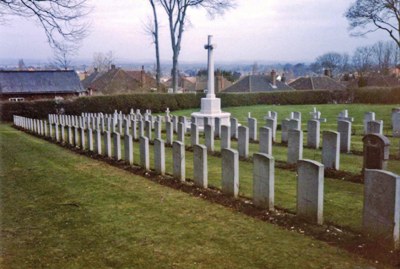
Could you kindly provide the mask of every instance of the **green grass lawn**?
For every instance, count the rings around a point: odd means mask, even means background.
[[[384,120],[384,134],[391,136],[392,132],[391,127],[391,108],[400,107],[400,104],[386,105],[351,104],[320,104],[318,105],[259,105],[253,106],[231,107],[223,108],[223,111],[230,112],[232,116],[238,119],[239,123],[247,125],[247,118],[248,112],[251,112],[251,116],[258,120],[258,126],[260,127],[264,126],[264,117],[269,110],[278,112],[278,124],[281,124],[282,119],[289,117],[290,112],[298,111],[302,113],[302,130],[307,130],[307,122],[310,118],[310,113],[315,106],[322,113],[321,117],[328,119],[326,123],[321,123],[321,134],[323,130],[330,130],[337,131],[337,117],[340,112],[347,108],[349,112],[349,116],[354,117],[354,121],[352,125],[352,129],[355,134],[352,138],[352,150],[362,151],[362,139],[364,112],[376,112],[376,120]],[[391,154],[398,154],[400,146],[400,138],[388,137],[391,141]],[[198,109],[173,111],[172,114],[188,116],[193,112],[198,111]],[[278,132],[278,142],[280,142],[280,132]],[[304,134],[305,141],[304,145],[306,145],[306,134]]]
[[[363,185],[326,177],[325,179],[324,198],[324,218],[325,222],[349,229],[354,231],[361,232],[363,193]],[[275,168],[275,205],[294,213],[296,212],[296,193],[297,183],[296,172],[288,170]],[[240,185],[239,190],[241,195],[251,199],[253,190],[252,162],[240,161],[239,174],[240,172]],[[208,165],[209,185],[217,188],[221,188],[221,158],[208,155]],[[341,170],[358,174],[360,173],[362,165],[362,156],[358,156],[351,154],[341,154]],[[273,149],[273,155],[276,160],[286,161],[287,157],[287,148],[276,144]],[[193,178],[193,152],[186,151],[186,178]],[[304,158],[321,161],[321,150],[304,149]],[[167,147],[165,151],[166,155],[166,172],[172,175],[172,149]],[[400,160],[390,160],[389,165],[389,170],[399,174],[400,172]],[[134,141],[134,163],[139,166],[140,162],[139,153],[139,143]],[[154,170],[154,149],[150,144],[150,167]],[[258,144],[250,144],[250,153],[258,152]],[[190,146],[190,137],[186,136],[185,144]],[[216,144],[215,150],[219,151],[219,140],[215,140]],[[124,144],[121,140],[122,154],[121,154],[124,159]],[[237,142],[233,141],[231,146],[237,149]],[[204,143],[204,139],[200,137],[200,143]]]
[[[246,216],[221,206],[191,196],[185,193],[159,185],[141,177],[92,159],[78,155],[47,142],[13,129],[6,125],[0,125],[0,135],[1,157],[0,161],[1,249],[0,256],[1,268],[363,268],[370,266],[367,262],[344,251],[313,239]],[[278,179],[279,192],[285,192],[285,181]],[[213,184],[218,184],[218,170],[210,177]],[[343,188],[351,191],[350,184]]]

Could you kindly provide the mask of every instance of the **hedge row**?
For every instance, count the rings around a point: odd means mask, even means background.
[[[353,103],[379,104],[400,104],[400,87],[394,88],[378,88],[372,87],[370,88],[361,88],[350,91],[353,92]]]
[[[62,111],[66,114],[79,114],[83,112],[89,112],[93,113],[100,112],[112,114],[115,110],[121,111],[128,114],[131,108],[143,110],[150,109],[154,112],[163,112],[168,108],[172,111],[182,109],[200,107],[201,99],[205,95],[201,94],[136,94],[134,95],[93,96],[91,97],[82,97],[72,100],[57,101],[53,100],[47,101],[21,102],[7,102],[1,103],[1,108],[0,119],[3,121],[12,121],[12,115],[19,115],[27,117],[42,118],[46,118],[48,114],[55,114]]]
[[[1,103],[0,119],[3,121],[12,121],[12,115],[19,115],[28,117],[45,118],[51,113],[57,113],[62,110],[67,114],[79,114],[82,112],[95,112],[112,113],[116,110],[128,113],[131,108],[144,110],[149,108],[154,112],[160,112],[165,111],[167,107],[172,111],[176,110],[194,108],[200,107],[201,99],[205,94],[137,94],[133,95],[125,95],[82,97],[73,100],[59,101],[52,100],[48,101],[24,102],[7,102]],[[257,93],[222,93],[217,96],[221,98],[223,107],[234,106],[244,106],[262,104],[278,104],[282,105],[295,104],[318,104],[341,103],[355,103],[386,104],[391,103],[400,104],[400,88],[369,88],[367,89],[357,89],[345,91],[293,91],[279,92]]]

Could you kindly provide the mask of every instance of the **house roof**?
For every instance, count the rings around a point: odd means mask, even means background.
[[[11,94],[16,93],[20,94],[59,93],[77,93],[85,91],[75,71],[71,70],[66,71],[62,70],[44,70],[40,71],[0,71],[0,94]]]
[[[126,72],[119,68],[114,68],[116,69],[111,69],[100,76],[91,83],[89,84],[89,88],[93,89],[99,92],[106,94],[126,92],[135,91],[140,87],[140,83],[129,75]]]
[[[178,84],[183,90],[188,92],[203,91],[207,89],[208,80],[208,76],[187,77],[183,76],[179,76],[178,79]],[[231,85],[232,83],[222,76],[215,76],[214,83],[215,81],[215,88],[216,92],[220,91],[221,87],[226,88],[226,87]],[[165,83],[170,87],[172,87],[172,78],[171,78]],[[219,80],[222,79],[222,81]]]
[[[344,86],[340,83],[327,76],[318,76],[314,77],[301,77],[288,84],[292,87],[297,90],[345,90],[345,86]]]
[[[100,73],[96,71],[86,78],[83,82],[86,88],[90,88],[102,93],[106,94],[119,93],[136,92],[146,90],[144,89],[156,88],[157,84],[155,79],[146,73],[144,73],[144,80],[142,84],[142,71],[127,71],[120,68],[111,68],[109,71]]]
[[[101,71],[103,72],[98,72],[96,69],[95,71],[81,81],[84,88],[89,88],[90,84],[93,83],[93,82],[107,72]]]
[[[196,89],[196,76],[193,80],[193,77],[178,76],[178,86],[184,90],[185,91],[190,92],[194,92]],[[172,87],[172,78],[169,78],[165,83],[168,87]]]
[[[271,76],[265,75],[249,75],[244,77],[235,83],[223,90],[223,92],[262,92],[275,91],[292,90],[294,89],[287,84],[277,80],[275,87],[272,83]]]

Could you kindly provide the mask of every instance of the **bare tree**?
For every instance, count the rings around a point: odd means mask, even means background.
[[[173,91],[177,93],[178,81],[178,61],[181,48],[181,43],[183,35],[187,21],[188,10],[191,8],[204,8],[211,17],[223,14],[226,10],[235,7],[235,0],[157,0],[161,5],[165,11],[168,18],[172,50],[173,54],[172,59],[172,71],[171,69]]]
[[[160,89],[161,67],[160,61],[159,40],[159,26],[157,12],[155,2],[155,0],[149,0],[149,2],[152,8],[153,15],[153,19],[149,18],[148,22],[144,25],[144,29],[147,35],[148,34],[152,39],[152,41],[155,47],[156,59],[156,77],[157,87],[158,91]]]
[[[365,73],[372,70],[373,66],[373,50],[371,46],[365,46],[361,47],[358,47],[355,51],[352,59],[354,68],[359,72],[361,76]]]
[[[51,47],[58,48],[65,46],[66,42],[72,46],[77,46],[77,42],[83,39],[86,35],[88,25],[84,22],[81,19],[87,15],[90,10],[86,4],[86,0],[0,0],[0,21],[4,23],[7,19],[8,16],[17,16],[36,19],[44,29],[48,41]]]
[[[347,71],[348,67],[349,56],[346,54],[341,54],[334,52],[329,52],[317,57],[315,64],[314,63],[313,68],[318,68],[318,67],[326,69],[330,69],[334,74],[336,74],[340,72]]]
[[[104,71],[106,71],[110,69],[111,64],[113,64],[114,60],[114,56],[112,51],[110,51],[106,53],[105,54],[101,52],[94,53],[93,58],[93,62],[92,64],[95,69],[96,67],[99,72]]]
[[[70,51],[63,49],[56,49],[54,52],[54,57],[52,63],[55,66],[60,69],[67,70],[71,67],[72,60],[71,59],[72,54]]]
[[[18,62],[18,70],[22,71],[20,70],[26,70],[26,66],[23,59],[19,59]]]
[[[398,58],[398,51],[399,49],[394,42],[384,42],[380,41],[373,45],[372,48],[373,60],[375,64],[377,69],[382,73],[384,74],[388,74],[389,72],[390,67],[391,67],[397,64]]]
[[[252,75],[257,75],[259,71],[259,66],[257,62],[254,62],[252,66]]]
[[[400,4],[399,0],[356,0],[354,4],[350,6],[345,15],[349,22],[351,30],[359,29],[361,30],[353,33],[355,35],[362,35],[379,30],[386,31],[389,35],[396,43],[399,48],[400,46]],[[368,26],[372,26],[372,28],[368,28]]]

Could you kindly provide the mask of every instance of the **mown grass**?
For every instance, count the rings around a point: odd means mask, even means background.
[[[327,123],[321,123],[321,132],[324,130],[337,130],[337,117],[340,112],[346,108],[349,112],[349,116],[354,117],[354,121],[352,125],[352,131],[356,134],[352,136],[352,150],[362,151],[363,121],[365,112],[375,112],[377,120],[384,120],[384,134],[390,136],[392,135],[391,124],[391,108],[400,107],[400,104],[395,105],[385,105],[381,104],[377,105],[361,104],[321,104],[317,105],[286,105],[282,106],[278,105],[259,105],[253,106],[231,107],[222,108],[224,111],[229,112],[242,124],[247,125],[247,116],[250,111],[252,117],[257,118],[259,127],[264,126],[264,117],[269,110],[278,112],[278,124],[281,124],[282,119],[289,117],[290,112],[298,111],[302,113],[302,130],[307,130],[307,122],[310,118],[310,113],[315,106],[322,113],[321,117],[327,119]],[[398,154],[400,147],[400,138],[388,137],[391,141],[391,154]],[[189,116],[193,112],[198,111],[198,109],[193,109],[187,110],[174,111],[172,114]],[[278,132],[278,142],[280,142],[280,132]],[[306,133],[303,138],[306,140]]]
[[[74,154],[55,145],[15,130],[5,125],[0,125],[1,167],[0,173],[1,239],[0,263],[2,268],[343,268],[368,267],[368,262],[336,248],[302,235],[284,230],[273,225],[250,218],[231,210],[154,183],[145,179],[95,160]],[[217,184],[217,177],[212,175],[212,183]]]
[[[359,232],[361,231],[361,222],[363,194],[363,185],[336,179],[325,178],[325,184],[324,215],[325,221],[340,226]],[[290,170],[275,168],[275,205],[294,213],[296,212],[296,199],[297,177],[296,172]],[[240,186],[239,191],[242,196],[247,197],[251,199],[253,191],[253,167],[251,162],[244,161],[240,161],[239,174],[240,172]],[[209,186],[221,188],[221,158],[209,155],[208,158],[208,170]],[[186,178],[193,178],[193,153],[187,150],[185,154]],[[171,175],[173,174],[172,148],[167,146],[165,150],[166,158],[166,172]],[[137,141],[133,143],[134,159],[134,164],[140,167],[140,143]],[[154,170],[154,148],[151,144],[149,147],[150,155],[150,168]],[[121,140],[121,153],[122,159],[124,159],[124,144]],[[114,156],[114,148],[112,145],[112,156]],[[186,145],[190,143],[186,136]],[[357,163],[351,163],[358,168]],[[200,141],[204,140],[201,137]],[[177,138],[175,134],[174,138]],[[104,140],[103,145],[104,150]]]
[[[326,222],[330,223],[360,232],[361,230],[362,217],[363,185],[337,179],[325,178],[324,205],[324,218]],[[275,171],[275,205],[295,213],[296,211],[296,191],[297,183],[296,172],[277,168]],[[252,187],[253,181],[252,177],[253,169],[251,162],[240,161],[240,195],[251,198],[253,190]],[[209,184],[214,187],[221,188],[221,159],[213,156],[208,156],[208,164]],[[362,166],[363,157],[351,154],[341,154],[341,164],[340,169],[344,171],[360,174]],[[286,161],[287,157],[287,147],[276,145],[273,148],[273,155],[276,160],[282,161]],[[193,152],[186,151],[186,177],[193,178]],[[314,150],[304,148],[304,158],[321,161],[321,150]],[[166,169],[167,173],[172,174],[172,149],[167,147],[165,152],[166,154]],[[389,160],[389,170],[396,173],[400,174],[400,160]],[[139,166],[140,162],[139,147],[139,142],[134,142],[134,163]],[[151,169],[154,169],[154,148],[150,146]],[[250,144],[250,154],[258,152],[259,144]],[[219,151],[220,147],[219,140],[215,140],[215,150]],[[190,146],[190,136],[185,136],[185,144]],[[121,140],[122,152],[122,158],[124,158],[124,144]],[[237,148],[237,142],[232,140],[232,148]],[[204,139],[201,135],[199,143],[204,143]],[[176,134],[173,139],[177,139]],[[154,132],[152,136],[154,140]],[[165,140],[165,133],[163,137]]]

